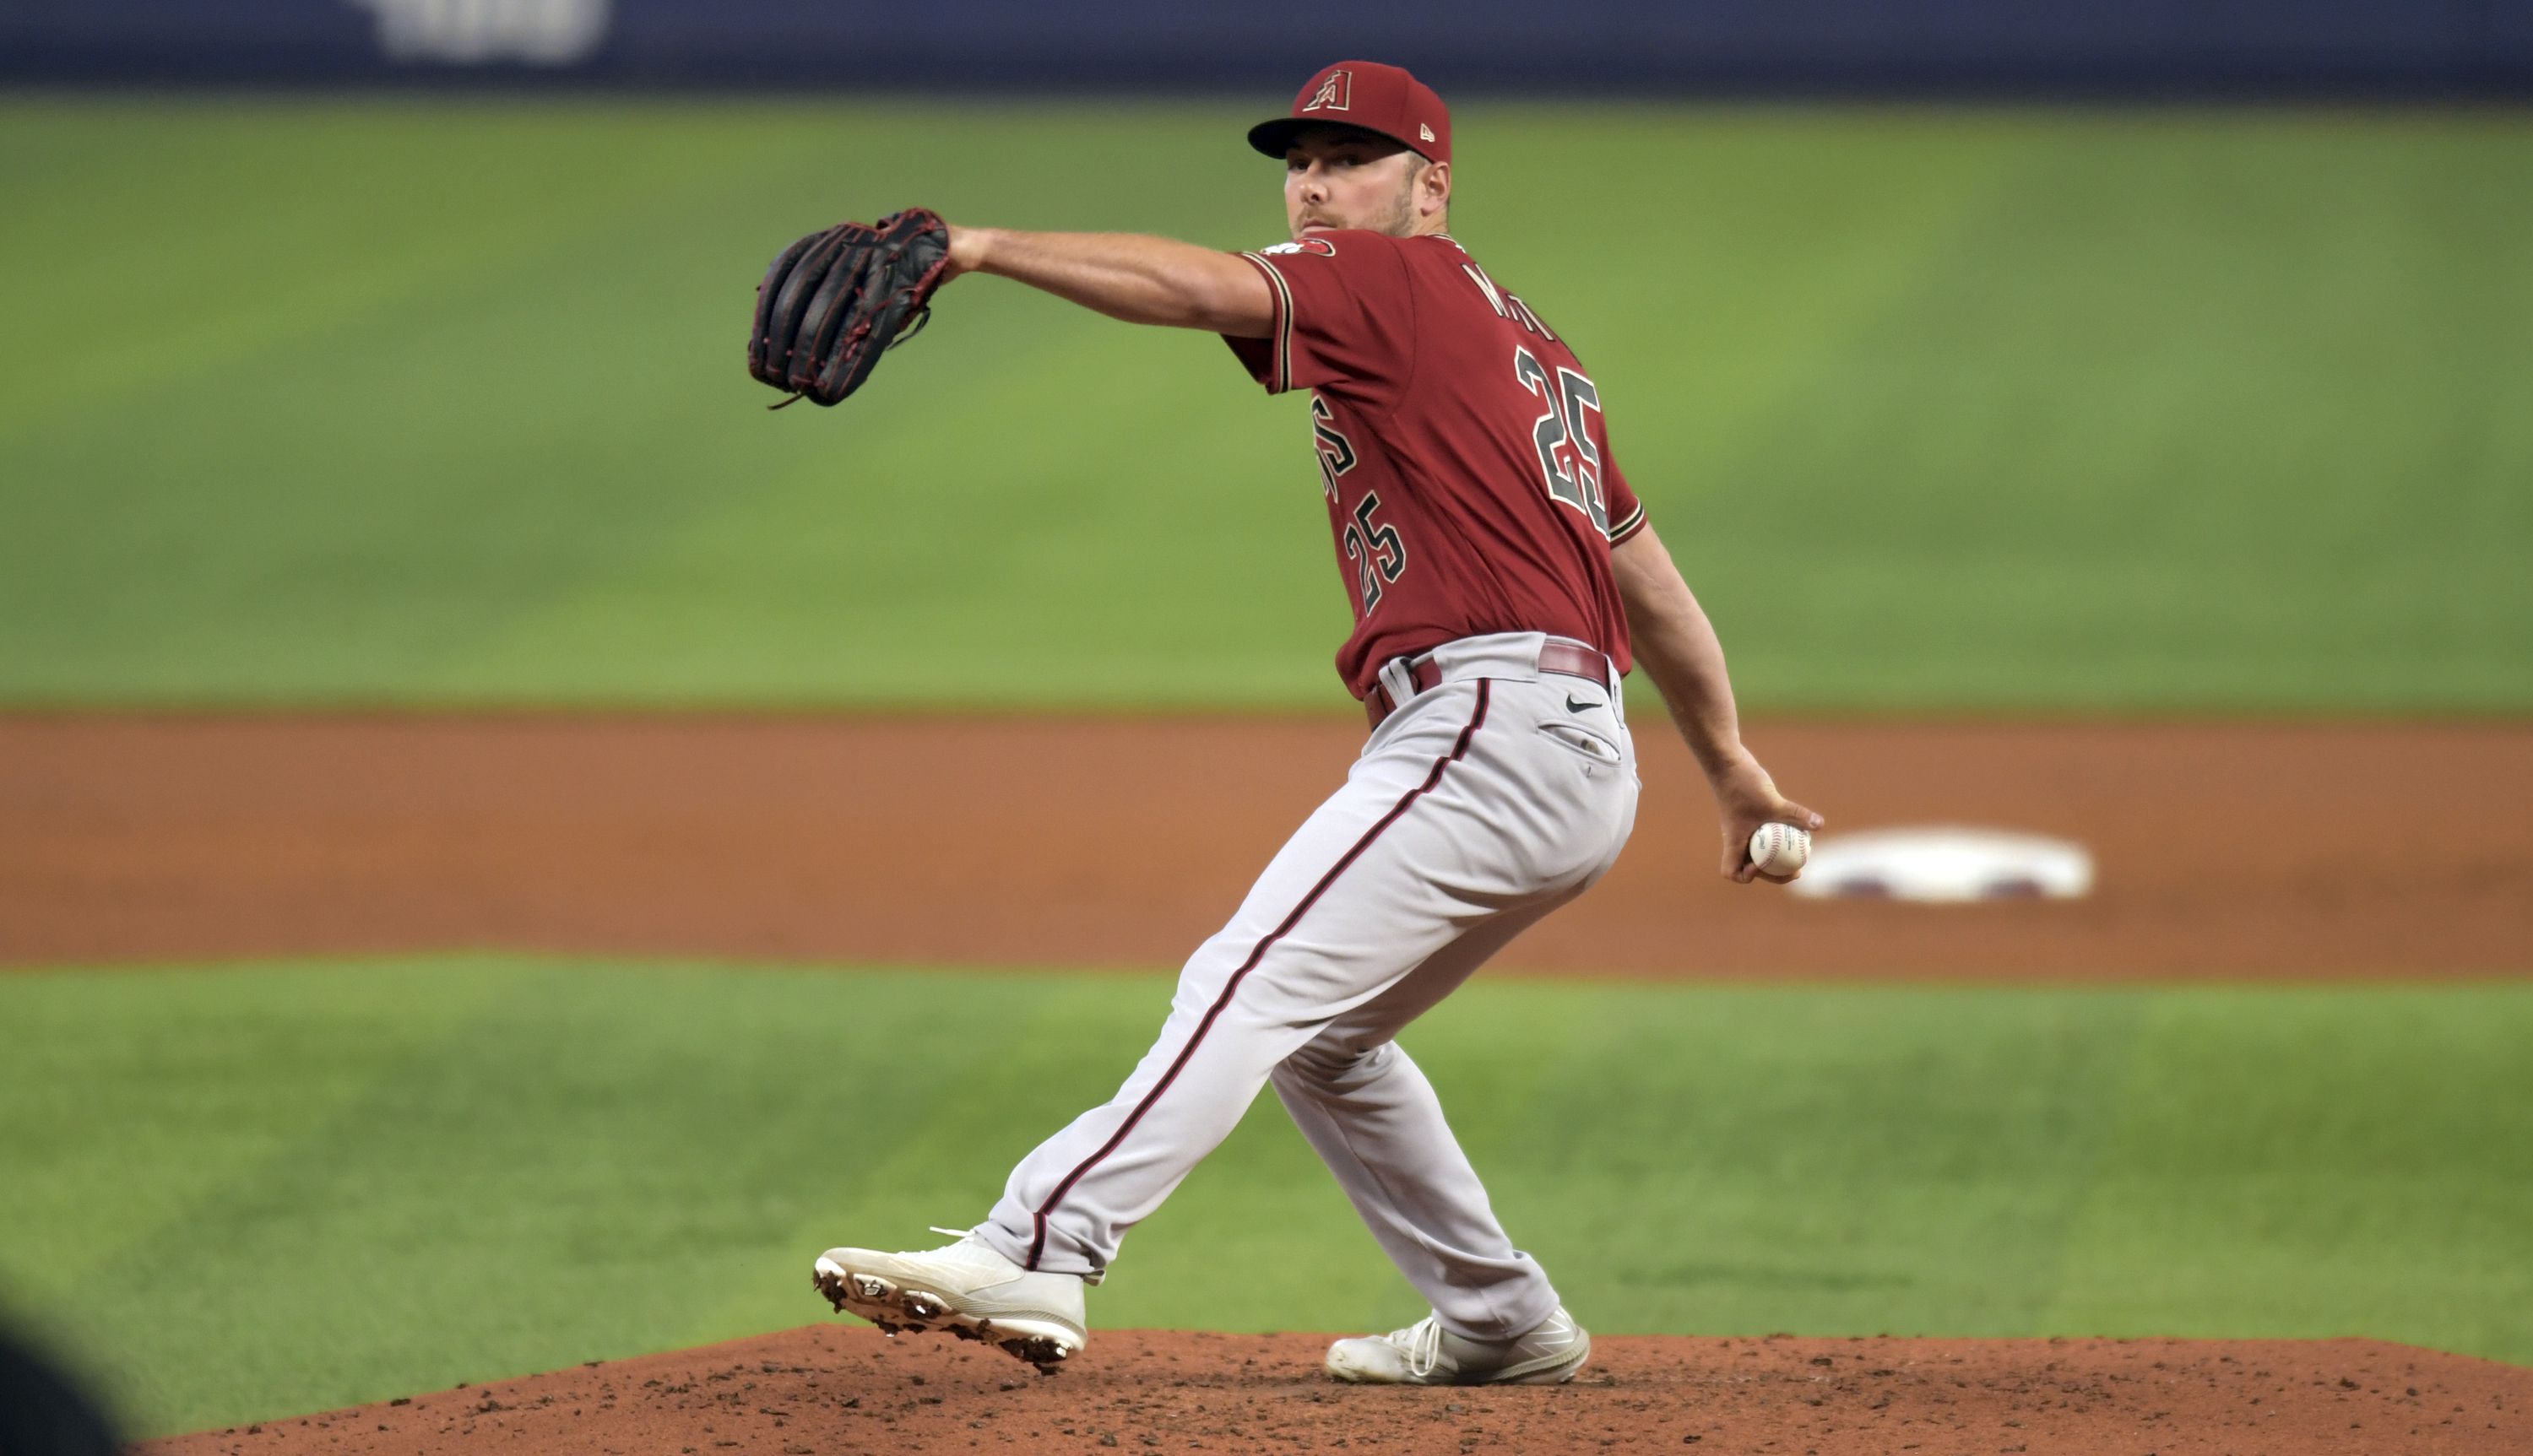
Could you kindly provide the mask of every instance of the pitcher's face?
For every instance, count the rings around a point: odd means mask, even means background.
[[[1314,230],[1361,229],[1402,237],[1415,235],[1421,217],[1431,210],[1423,204],[1435,179],[1422,175],[1433,169],[1419,154],[1393,140],[1350,127],[1331,125],[1304,130],[1287,149],[1284,192],[1290,237],[1298,242]]]

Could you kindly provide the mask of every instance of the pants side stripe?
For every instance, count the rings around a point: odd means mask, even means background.
[[[1275,928],[1259,942],[1229,979],[1170,1067],[1106,1142],[1069,1173],[1033,1214],[1033,1238],[1024,1266],[1035,1271],[1046,1242],[1048,1216],[1090,1170],[1115,1151],[1175,1079],[1232,999],[1242,981],[1262,961],[1266,952],[1296,926],[1303,916],[1386,829],[1399,820],[1415,802],[1439,785],[1448,765],[1462,759],[1486,718],[1491,697],[1491,681],[1477,678],[1478,700],[1474,715],[1458,735],[1450,752],[1437,761],[1424,782],[1408,792],[1349,848]]]

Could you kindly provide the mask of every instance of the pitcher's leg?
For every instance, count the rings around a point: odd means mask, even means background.
[[[1153,1044],[1115,1094],[1041,1143],[1017,1165],[979,1237],[1025,1267],[1100,1278],[1127,1232],[1149,1214],[1237,1125],[1275,1064],[1318,1028],[1259,1015],[1232,996],[1237,961],[1227,966],[1223,937],[1215,937],[1185,966],[1170,1013]]]
[[[1631,747],[1621,728],[1596,716],[1581,738],[1566,697],[1555,684],[1505,684],[1495,723],[1507,731],[1489,741],[1488,756],[1512,821],[1540,821],[1509,847],[1532,855],[1543,884],[1561,887],[1467,931],[1378,997],[1340,1019],[1277,1069],[1273,1078],[1279,1096],[1391,1258],[1432,1305],[1445,1329],[1472,1340],[1502,1340],[1531,1330],[1558,1308],[1557,1294],[1534,1260],[1511,1247],[1426,1077],[1390,1040],[1529,926],[1583,892],[1613,864],[1632,825],[1636,794]]]
[[[1328,1167],[1385,1252],[1431,1305],[1446,1329],[1474,1340],[1503,1340],[1531,1331],[1557,1309],[1560,1298],[1532,1256],[1516,1249],[1496,1217],[1481,1181],[1450,1129],[1435,1089],[1407,1053],[1391,1039],[1399,1028],[1449,993],[1498,950],[1564,901],[1563,897],[1492,921],[1444,948],[1384,996],[1331,1026],[1277,1067],[1271,1078],[1280,1101]]]
[[[1383,1249],[1452,1332],[1476,1339],[1504,1340],[1535,1327],[1557,1308],[1558,1297],[1546,1274],[1530,1256],[1513,1246],[1493,1211],[1484,1188],[1452,1135],[1429,1081],[1401,1048],[1391,1042],[1332,1067],[1314,1063],[1315,1049],[1305,1049],[1274,1073],[1276,1092],[1298,1127],[1324,1158]]]
[[[1112,1100],[1084,1114],[1022,1161],[979,1236],[1024,1267],[1095,1276],[1103,1272],[1126,1232],[1149,1213],[1237,1124],[1275,1066],[1336,1019],[1376,997],[1464,930],[1522,901],[1527,888],[1517,873],[1470,863],[1467,847],[1484,826],[1487,785],[1470,785],[1463,761],[1486,720],[1488,683],[1438,692],[1436,708],[1357,762],[1344,787],[1320,807],[1275,857],[1229,923],[1189,960],[1160,1035]]]

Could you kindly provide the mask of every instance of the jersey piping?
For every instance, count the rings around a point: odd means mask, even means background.
[[[1290,288],[1278,270],[1263,256],[1253,251],[1238,255],[1257,266],[1265,275],[1270,286],[1270,337],[1273,342],[1267,391],[1270,395],[1286,392],[1290,386],[1291,322],[1293,310]]]
[[[1609,541],[1615,546],[1638,533],[1647,523],[1647,515],[1644,503],[1640,499],[1635,509],[1622,521],[1609,528],[1606,534]]]
[[[1275,342],[1267,391],[1271,395],[1290,389],[1290,362],[1294,308],[1290,286],[1269,259],[1261,253],[1253,251],[1238,255],[1260,268],[1267,278],[1273,295],[1270,325]],[[1419,304],[1412,287],[1405,295],[1410,312],[1408,368],[1397,386],[1396,401],[1389,412],[1392,416],[1408,397],[1422,354],[1412,317]],[[1457,245],[1447,234],[1418,235]]]

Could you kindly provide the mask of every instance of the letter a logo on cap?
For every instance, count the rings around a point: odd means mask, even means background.
[[[1324,110],[1347,111],[1349,107],[1351,72],[1340,68],[1331,72],[1322,83],[1309,102],[1301,108],[1305,112]]]

